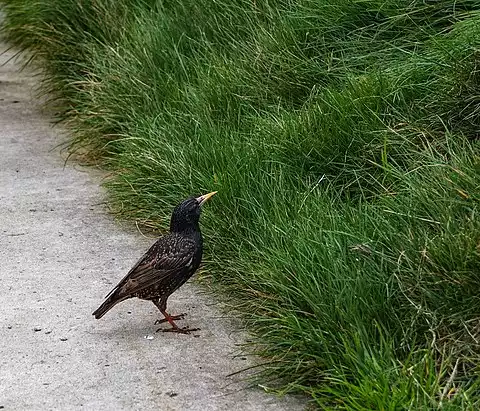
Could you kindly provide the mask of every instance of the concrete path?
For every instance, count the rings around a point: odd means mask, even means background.
[[[123,230],[105,211],[99,173],[64,162],[56,145],[65,139],[57,128],[52,129],[48,118],[40,112],[32,88],[38,80],[28,71],[19,72],[20,65],[11,60],[12,52],[0,55],[0,344],[0,408],[8,410],[150,410],[302,410],[305,402],[294,397],[278,398],[257,389],[246,389],[246,383],[226,376],[249,365],[245,357],[237,356],[242,335],[199,291],[195,284],[189,283],[171,297],[169,307],[173,313],[187,312],[188,316],[181,324],[202,328],[195,336],[155,332],[154,320],[159,317],[153,304],[135,299],[119,304],[100,321],[90,314],[154,240],[142,237],[136,230]],[[7,47],[0,44],[0,52]]]

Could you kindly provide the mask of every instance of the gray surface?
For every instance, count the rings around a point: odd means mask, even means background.
[[[296,398],[278,398],[265,393],[260,389],[245,389],[245,384],[226,376],[248,365],[249,361],[235,356],[242,334],[235,330],[231,321],[222,317],[220,311],[199,293],[198,287],[190,282],[169,299],[169,308],[173,313],[188,312],[188,317],[179,324],[202,328],[195,336],[154,332],[158,327],[153,324],[158,315],[152,303],[132,300],[119,304],[101,320],[95,320],[91,314],[114,284],[118,281],[152,242],[133,230],[121,229],[104,210],[99,173],[70,164],[65,167],[57,146],[63,139],[58,128],[52,129],[46,116],[38,109],[32,88],[36,80],[29,71],[19,72],[19,64],[12,61],[4,64],[13,54],[7,53],[0,56],[0,303],[0,405],[8,410],[31,409],[91,409],[106,410],[131,409],[188,410],[302,410],[304,402]]]

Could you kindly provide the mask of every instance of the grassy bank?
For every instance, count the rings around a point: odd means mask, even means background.
[[[219,190],[202,219],[207,246],[205,269],[212,290],[220,290],[255,334],[253,348],[266,359],[261,382],[280,391],[305,391],[319,407],[357,410],[390,409],[478,409],[480,402],[478,366],[480,359],[480,29],[480,1],[457,0],[417,1],[389,0],[254,0],[188,0],[163,2],[151,0],[1,0],[6,18],[3,31],[11,43],[32,53],[46,69],[44,88],[55,96],[59,119],[66,121],[72,129],[72,149],[85,149],[113,174],[107,184],[113,206],[119,215],[166,229],[171,207],[188,194]]]

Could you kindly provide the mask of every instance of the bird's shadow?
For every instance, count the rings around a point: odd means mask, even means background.
[[[129,314],[121,314],[109,321],[106,316],[100,320],[91,319],[94,321],[94,326],[91,330],[93,334],[101,335],[109,339],[126,339],[137,338],[151,335],[155,336],[166,335],[169,333],[157,332],[156,331],[161,328],[169,328],[168,324],[155,325],[155,321],[161,319],[161,315],[158,315],[152,311],[152,312]]]

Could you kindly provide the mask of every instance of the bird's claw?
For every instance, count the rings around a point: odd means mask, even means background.
[[[182,313],[182,314],[170,316],[170,320],[180,320],[185,319],[183,318],[187,315],[186,313]],[[154,324],[155,325],[161,324],[170,321],[166,318],[162,319],[157,319]]]
[[[173,328],[166,329],[158,328],[156,332],[162,331],[163,332],[171,332],[183,334],[189,334],[192,332],[201,330],[198,328],[193,328],[193,329],[186,327],[181,328],[177,327],[171,327]]]

